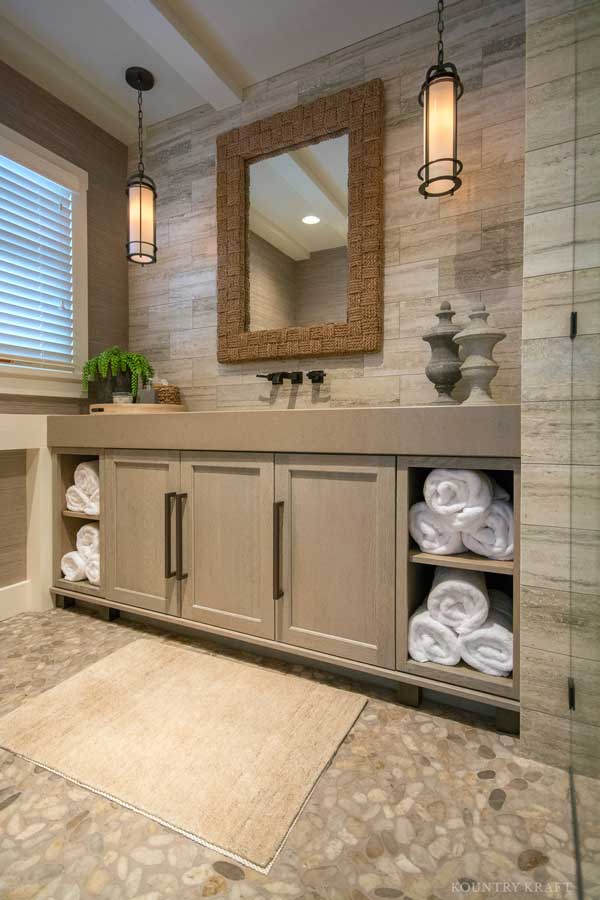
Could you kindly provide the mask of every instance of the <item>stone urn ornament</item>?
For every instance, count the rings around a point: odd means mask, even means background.
[[[459,402],[452,397],[452,390],[461,377],[458,348],[454,342],[455,337],[461,330],[459,326],[452,324],[452,319],[455,313],[448,301],[442,301],[440,308],[436,315],[439,323],[422,337],[431,347],[431,358],[425,370],[426,377],[433,383],[438,394],[437,400],[432,401],[432,405],[453,405]]]
[[[467,386],[467,396],[462,405],[486,405],[496,403],[490,393],[490,383],[496,375],[499,367],[493,358],[494,347],[506,337],[506,333],[491,326],[487,322],[489,315],[483,303],[474,308],[469,315],[470,323],[454,337],[454,341],[459,345],[463,361],[460,367],[461,374]]]

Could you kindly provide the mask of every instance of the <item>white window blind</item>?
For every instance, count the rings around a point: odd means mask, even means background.
[[[51,369],[74,370],[73,274],[73,195],[69,189],[0,154],[0,362]]]

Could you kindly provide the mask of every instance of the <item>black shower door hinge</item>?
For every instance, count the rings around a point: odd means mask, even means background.
[[[569,710],[575,710],[575,683],[573,677],[568,677],[568,694]]]
[[[577,336],[578,316],[577,311],[572,311],[570,314],[570,338],[573,339]]]

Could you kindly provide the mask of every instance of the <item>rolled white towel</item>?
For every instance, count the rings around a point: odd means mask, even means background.
[[[98,526],[93,524],[85,524],[78,530],[76,538],[76,549],[86,562],[90,557],[99,553],[100,534]]]
[[[96,490],[88,499],[87,503],[85,507],[84,512],[89,515],[98,515],[100,511],[100,491]]]
[[[462,540],[467,548],[477,554],[496,560],[512,560],[514,556],[514,514],[511,502],[503,500],[495,500],[477,524],[468,529],[462,531]]]
[[[482,626],[468,634],[459,637],[460,651],[463,660],[477,670],[490,675],[507,677],[513,670],[513,635],[510,619],[502,612],[495,608],[491,608],[488,618]]]
[[[414,612],[409,621],[408,640],[408,648],[410,656],[416,661],[423,662],[429,661],[449,666],[456,665],[460,659],[460,646],[458,637],[451,629],[433,618],[424,604]]]
[[[445,518],[449,526],[461,531],[476,524],[491,505],[494,493],[494,484],[487,474],[478,470],[446,469],[435,469],[430,472],[425,481],[423,492],[425,501],[431,510]]]
[[[435,620],[453,629],[460,635],[473,631],[484,623],[489,613],[489,599],[484,575],[478,572],[436,567],[432,587],[427,599],[427,608]]]
[[[98,585],[100,582],[100,557],[98,553],[91,555],[86,561],[85,566],[85,576],[91,584]]]
[[[80,581],[85,579],[85,562],[81,555],[76,551],[72,551],[65,554],[61,560],[61,570],[66,580],[71,582]]]
[[[65,498],[67,509],[77,512],[85,512],[86,507],[89,503],[89,497],[80,490],[77,486],[73,485],[68,488],[65,494]]]
[[[421,550],[429,553],[443,555],[456,554],[466,551],[460,535],[460,532],[448,525],[445,519],[432,511],[425,502],[418,502],[409,509],[409,531]]]
[[[97,460],[83,461],[76,467],[74,475],[74,483],[86,496],[91,497],[95,492],[100,489],[99,470],[99,463]]]

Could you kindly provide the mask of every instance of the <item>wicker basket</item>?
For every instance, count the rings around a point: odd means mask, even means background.
[[[175,385],[157,385],[153,387],[156,393],[156,401],[160,404],[181,404],[181,396],[179,387]]]

